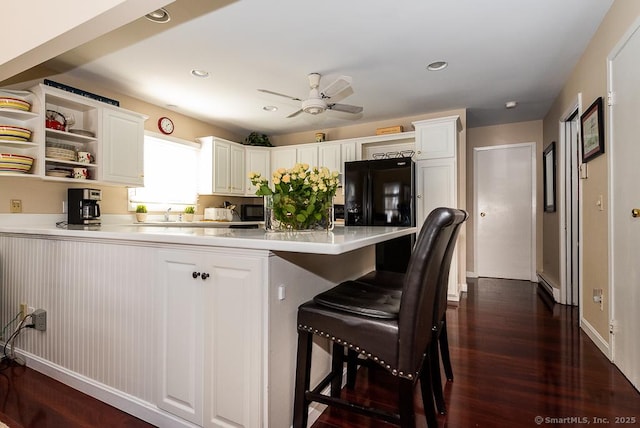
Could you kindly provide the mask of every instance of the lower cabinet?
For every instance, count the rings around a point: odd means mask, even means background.
[[[179,250],[163,250],[159,253],[157,283],[159,288],[158,317],[160,325],[158,375],[158,407],[197,425],[207,427],[262,427],[263,377],[263,331],[265,311],[262,303],[267,287],[263,285],[263,259],[214,252]]]

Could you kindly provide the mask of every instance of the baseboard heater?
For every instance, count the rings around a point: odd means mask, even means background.
[[[545,292],[555,301],[554,295],[553,288],[550,283],[546,280],[542,274],[538,272],[537,275],[538,279],[538,283]]]

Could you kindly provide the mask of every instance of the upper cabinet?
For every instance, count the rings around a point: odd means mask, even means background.
[[[342,172],[342,152],[340,143],[322,143],[318,148],[318,166],[326,167],[331,171],[335,171]]]
[[[251,172],[255,172],[259,173],[265,178],[269,179],[271,175],[270,158],[271,153],[269,148],[265,147],[259,147],[247,146],[245,149],[245,169],[246,195],[251,196],[255,196],[256,187],[252,185],[247,175]]]
[[[281,168],[286,168],[284,169],[292,168],[296,164],[297,160],[297,150],[295,146],[285,146],[283,147],[276,147],[271,150],[271,169],[274,170]]]
[[[311,167],[318,166],[318,146],[320,145],[313,143],[315,144],[308,144],[298,145],[296,149],[296,163],[303,163],[307,164]],[[293,167],[293,164],[287,168]]]
[[[110,182],[134,186],[144,186],[144,117],[120,110],[105,108],[102,115],[102,161],[103,169],[102,180]]]
[[[199,180],[200,184],[199,193],[208,194],[241,195],[245,194],[245,158],[244,147],[237,143],[215,137],[206,137],[200,139],[201,145],[200,178]]]
[[[319,146],[316,142],[311,144],[302,144],[277,147],[271,149],[271,166],[273,170],[281,168],[290,169],[297,163],[305,163],[312,167],[320,165],[318,155]]]
[[[31,138],[27,141],[8,143],[0,139],[0,146],[7,147],[12,146],[11,153],[22,154],[36,158],[29,174],[57,181],[77,181],[82,180],[99,181],[108,184],[139,186],[143,185],[143,171],[144,123],[146,116],[115,107],[92,99],[41,84],[30,89],[31,95],[26,97],[32,104],[31,112],[23,112],[18,115],[4,109],[0,114],[1,121],[14,126],[21,126],[31,131]]]
[[[455,157],[458,130],[460,125],[459,116],[451,116],[440,118],[413,122],[416,130],[416,149],[415,160],[446,158]]]

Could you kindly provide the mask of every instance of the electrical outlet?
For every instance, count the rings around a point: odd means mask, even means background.
[[[28,312],[28,306],[26,303],[22,303],[19,305],[20,315],[20,320],[22,320],[27,316]]]
[[[12,199],[10,202],[10,212],[13,213],[21,213],[22,211],[22,201],[18,199]]]

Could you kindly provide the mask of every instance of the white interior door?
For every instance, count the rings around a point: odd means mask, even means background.
[[[640,27],[636,24],[633,31],[626,36],[610,58],[609,65],[610,90],[613,94],[614,103],[610,110],[610,132],[609,136],[610,152],[610,190],[611,204],[610,229],[612,313],[615,327],[611,340],[613,361],[633,384],[636,388],[640,388],[640,338],[636,329],[640,323],[640,287],[640,269],[638,265],[638,254],[640,254],[640,216],[634,216],[632,209],[640,209],[640,193],[637,188],[640,181],[640,146],[637,133],[638,112],[640,112],[640,76],[637,72],[640,68]]]
[[[474,149],[475,198],[475,254],[477,276],[528,280],[535,281],[535,144],[531,143],[487,147]]]

